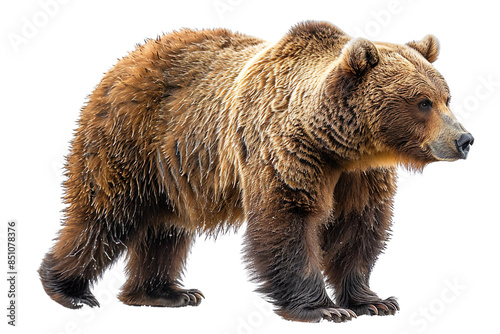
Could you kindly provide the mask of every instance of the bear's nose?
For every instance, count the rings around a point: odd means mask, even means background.
[[[469,133],[463,133],[458,140],[455,140],[455,142],[457,149],[461,154],[462,155],[462,159],[466,159],[471,145],[473,145],[474,141],[474,137]]]

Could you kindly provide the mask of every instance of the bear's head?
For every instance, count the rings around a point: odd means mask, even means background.
[[[457,120],[449,109],[450,95],[448,85],[442,76],[432,65],[439,53],[439,43],[435,37],[428,35],[423,40],[410,42],[405,45],[372,42],[364,39],[354,39],[345,45],[333,71],[327,80],[326,94],[331,102],[342,107],[329,109],[335,115],[331,119],[333,128],[340,132],[348,128],[352,129],[342,136],[349,139],[351,147],[358,147],[359,159],[369,160],[366,163],[384,165],[401,164],[411,168],[420,169],[428,163],[436,161],[452,161],[466,158],[474,139]],[[344,124],[347,119],[350,124]]]

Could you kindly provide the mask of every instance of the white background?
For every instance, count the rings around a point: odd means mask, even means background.
[[[45,333],[162,333],[196,332],[205,333],[363,333],[367,332],[395,334],[474,332],[498,333],[498,292],[499,219],[496,211],[499,205],[499,113],[500,71],[499,14],[490,1],[385,0],[375,1],[261,1],[239,0],[171,1],[24,0],[3,2],[0,6],[1,38],[1,97],[0,232],[1,242],[0,307],[1,331]],[[374,269],[371,286],[381,297],[398,296],[402,310],[394,317],[361,317],[349,323],[302,324],[285,321],[270,311],[270,307],[253,289],[241,262],[241,239],[243,232],[221,236],[216,241],[199,239],[189,260],[185,284],[189,288],[199,288],[207,296],[200,306],[177,309],[124,306],[115,297],[124,280],[121,261],[107,272],[93,291],[102,304],[100,309],[69,310],[52,301],[43,291],[36,270],[60,227],[62,165],[82,105],[102,76],[114,63],[146,38],[182,27],[200,28],[225,27],[273,41],[279,39],[293,24],[306,19],[330,21],[351,35],[399,43],[404,43],[431,33],[440,39],[442,50],[435,66],[446,78],[452,91],[452,108],[476,140],[467,161],[431,164],[422,175],[401,174],[395,208],[393,237]],[[6,243],[6,224],[9,219],[17,219],[19,243],[18,328],[7,327]]]

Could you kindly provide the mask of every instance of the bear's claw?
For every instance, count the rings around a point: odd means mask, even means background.
[[[368,306],[367,304],[367,309],[372,313],[374,314],[372,315],[378,315],[378,311],[377,307],[376,307],[373,305],[369,304]]]
[[[82,303],[86,304],[91,307],[100,307],[100,305],[98,301],[92,293],[88,293],[83,296],[81,300]]]
[[[356,311],[357,314],[376,315],[384,316],[385,315],[393,315],[400,310],[399,305],[397,301],[394,297],[390,297],[385,300],[381,300],[377,302],[362,305],[358,305],[352,308]]]
[[[185,296],[187,305],[198,306],[205,297],[202,292],[196,289],[189,289],[191,290],[187,290],[183,291],[182,295]]]
[[[163,289],[159,289],[153,292],[139,291],[131,292],[122,292],[119,297],[122,302],[128,305],[137,306],[171,307],[198,306],[205,297],[202,292],[196,289],[183,289],[176,287],[169,286],[169,287]]]
[[[54,295],[55,299],[64,306],[73,309],[79,309],[83,307],[83,305],[87,305],[91,307],[101,307],[98,301],[92,293],[88,292],[84,292],[81,296],[68,296]]]
[[[325,309],[320,310],[323,314],[323,318],[329,321],[340,322],[351,320],[353,318],[357,318],[357,317],[356,313],[349,309],[339,308],[329,308]]]

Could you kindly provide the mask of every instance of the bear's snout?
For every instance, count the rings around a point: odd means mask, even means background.
[[[462,154],[462,159],[466,159],[471,146],[474,142],[474,138],[470,133],[466,133],[461,135],[459,139],[455,141],[456,147],[458,151]]]
[[[453,115],[442,115],[441,120],[442,120],[439,132],[437,137],[429,146],[435,159],[439,161],[454,161],[460,159],[466,159],[468,155],[471,146],[474,142],[474,138],[456,119]]]

